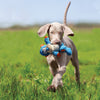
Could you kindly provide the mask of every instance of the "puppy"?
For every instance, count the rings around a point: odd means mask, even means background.
[[[64,17],[64,24],[59,24],[61,23],[56,22],[49,24],[47,24],[39,28],[41,29],[38,30],[38,34],[41,38],[42,37],[48,33],[48,36],[52,44],[61,44],[61,42],[65,43],[63,44],[71,48],[72,50],[72,54],[73,55],[69,56],[65,53],[61,53],[61,57],[56,57],[51,54],[52,55],[47,56],[47,61],[49,65],[50,70],[53,76],[52,84],[46,89],[49,91],[53,91],[55,92],[58,87],[59,86],[63,86],[62,78],[63,74],[66,72],[66,67],[69,61],[71,60],[71,61],[75,68],[75,78],[78,84],[80,84],[80,76],[79,67],[78,56],[76,48],[74,44],[70,38],[67,36],[73,36],[74,34],[72,30],[67,26],[66,21],[66,17],[68,10],[69,7],[71,3],[70,1],[66,9]]]

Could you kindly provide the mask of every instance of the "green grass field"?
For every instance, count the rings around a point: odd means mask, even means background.
[[[71,63],[71,62],[68,64],[66,72],[63,77],[63,81],[64,85],[62,89],[58,89],[60,90],[55,93],[47,91],[47,87],[51,84],[53,78],[49,70],[49,67],[46,61],[46,58],[40,55],[39,51],[40,47],[40,44],[44,43],[44,38],[40,38],[36,33],[37,33],[37,29],[21,30],[1,30],[0,33],[0,100],[100,100],[100,29],[95,28],[93,29],[88,29],[90,30],[84,29],[73,29],[75,36],[70,38],[74,41],[74,42],[78,51],[79,62],[80,66],[80,72],[81,84],[80,91],[75,81],[74,74],[74,68]]]

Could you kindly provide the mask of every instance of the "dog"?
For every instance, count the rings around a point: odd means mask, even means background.
[[[65,43],[63,44],[72,49],[72,54],[73,55],[69,56],[65,53],[61,53],[61,57],[58,57],[54,56],[51,54],[46,58],[49,65],[50,71],[52,73],[53,77],[52,83],[47,89],[48,91],[52,91],[55,92],[58,88],[60,86],[62,87],[63,86],[62,77],[63,75],[66,71],[66,67],[69,61],[71,60],[72,63],[75,68],[74,74],[75,72],[75,78],[78,84],[80,84],[80,74],[79,69],[78,54],[75,46],[73,42],[68,36],[74,36],[74,34],[72,30],[67,26],[66,22],[66,18],[69,7],[71,3],[70,1],[65,11],[64,18],[64,24],[61,24],[57,22],[51,23],[52,24],[47,24],[43,26],[42,25],[38,31],[38,35],[41,37],[45,36],[47,32],[48,34],[48,36],[52,44],[61,44],[61,42]]]

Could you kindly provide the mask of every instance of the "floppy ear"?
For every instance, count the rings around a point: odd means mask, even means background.
[[[72,30],[67,26],[63,25],[64,36],[74,36],[74,34]]]
[[[38,31],[38,35],[41,37],[43,37],[48,31],[51,25],[49,24],[47,24],[41,27],[40,28]]]

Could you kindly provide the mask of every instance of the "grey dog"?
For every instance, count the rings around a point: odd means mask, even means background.
[[[55,92],[57,90],[58,86],[63,86],[62,77],[63,75],[66,71],[66,67],[69,61],[71,60],[72,63],[75,68],[74,74],[75,72],[75,78],[78,84],[80,84],[80,76],[79,67],[78,56],[76,48],[74,44],[70,38],[67,36],[73,36],[74,34],[72,30],[67,26],[66,22],[66,18],[69,6],[70,6],[71,2],[69,2],[69,4],[67,6],[64,16],[64,24],[59,24],[61,23],[56,22],[49,24],[47,24],[39,28],[41,29],[38,30],[38,34],[41,38],[42,37],[47,33],[48,33],[48,36],[52,44],[60,44],[61,42],[65,43],[63,44],[71,48],[72,50],[72,54],[73,55],[69,56],[65,53],[61,53],[61,57],[56,57],[52,55],[52,54],[47,57],[47,61],[49,65],[50,70],[53,76],[52,84],[46,89],[49,91],[53,91]]]

